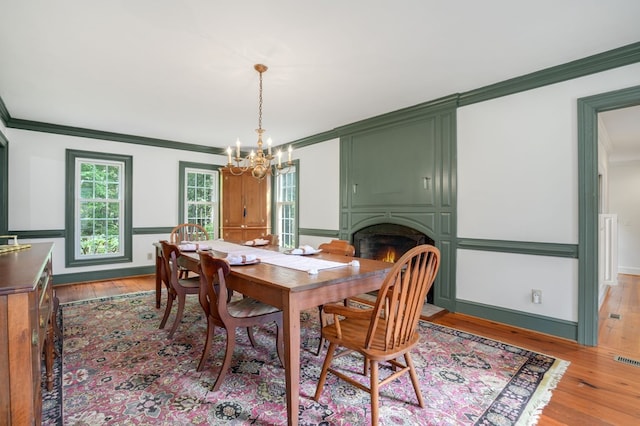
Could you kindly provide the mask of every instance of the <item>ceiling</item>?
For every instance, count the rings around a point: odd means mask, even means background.
[[[0,28],[0,97],[13,118],[225,148],[240,138],[247,149],[255,144],[258,119],[258,74],[252,66],[262,62],[270,68],[264,75],[263,126],[276,145],[321,133],[347,124],[456,93],[460,93],[640,41],[640,1],[634,0],[539,0],[533,3],[504,0],[401,0],[392,2],[377,0],[332,0],[305,2],[299,0],[218,2],[203,0],[115,0],[106,2],[82,0],[36,1],[0,0],[4,19]],[[640,146],[638,124],[632,130],[627,119],[612,115],[604,120],[611,138],[633,139]],[[639,122],[636,109],[631,121]]]

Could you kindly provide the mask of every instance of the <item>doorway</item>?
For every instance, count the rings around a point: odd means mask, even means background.
[[[598,215],[599,211],[598,184],[598,113],[640,105],[640,86],[628,88],[579,99],[577,104],[578,108],[578,149],[579,177],[578,181],[579,191],[579,248],[578,271],[579,275],[578,314],[578,342],[585,345],[596,346],[598,342],[598,313],[599,309],[598,274]]]
[[[640,106],[632,106],[598,113],[598,153],[600,173],[604,176],[599,196],[600,208],[600,285],[602,290],[600,296],[598,346],[634,357],[640,356],[640,338],[632,330],[637,322],[640,300],[636,297],[640,283],[640,268],[637,255],[640,251],[640,224],[634,219],[640,215],[640,194],[638,190],[640,179]],[[606,241],[603,237],[603,218],[612,217],[617,219],[610,227],[616,237],[614,242],[612,265],[608,265],[603,248],[607,247]]]

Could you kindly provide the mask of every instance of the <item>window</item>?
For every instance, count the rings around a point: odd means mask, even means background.
[[[67,150],[67,220],[66,266],[73,266],[125,262],[131,261],[131,221],[132,157],[119,155]]]
[[[275,184],[275,204],[274,208],[275,216],[275,233],[279,236],[280,245],[285,248],[295,248],[297,245],[298,233],[297,235],[298,223],[298,219],[297,215],[298,207],[298,163],[296,159],[295,165],[291,167],[287,173],[281,174],[274,178]]]
[[[193,223],[201,225],[207,230],[210,238],[214,239],[218,238],[219,218],[219,172],[215,169],[220,166],[186,162],[180,162],[180,177],[179,181],[180,189],[180,202],[179,223]]]

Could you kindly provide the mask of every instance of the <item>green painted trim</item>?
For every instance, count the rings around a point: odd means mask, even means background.
[[[132,261],[132,251],[133,185],[133,157],[128,155],[66,149],[65,170],[65,226],[66,230],[65,259],[65,268],[74,267],[112,264]],[[97,160],[120,161],[124,163],[125,185],[124,192],[125,196],[124,217],[124,252],[122,256],[85,260],[76,258],[75,251],[75,179],[76,173],[75,160],[80,157]]]
[[[59,230],[13,230],[6,232],[11,235],[17,235],[19,239],[41,239],[62,238],[66,238],[66,232],[63,228]],[[140,235],[163,234],[169,234],[174,227],[170,226],[168,227],[157,227],[135,228],[132,229],[132,235]]]
[[[185,194],[184,190],[185,186],[185,171],[187,168],[213,171],[217,171],[224,166],[223,165],[192,162],[183,161],[179,161],[179,173],[178,178],[179,184],[178,191],[179,189],[178,210],[178,223],[185,223],[184,211],[185,207],[184,198],[185,200]],[[219,209],[217,213],[219,218],[221,214],[220,207],[221,203],[218,202]],[[220,187],[220,183],[218,178],[218,187]]]
[[[370,131],[381,127],[385,127],[418,119],[421,120],[427,115],[436,113],[442,110],[455,110],[458,105],[458,94],[448,96],[380,115],[343,126],[335,129],[341,137],[346,136],[365,131]]]
[[[134,276],[149,275],[155,274],[155,265],[153,266],[147,266],[126,268],[76,273],[66,274],[54,274],[53,279],[54,287],[60,285],[104,280],[125,278]]]
[[[66,232],[63,228],[58,230],[12,230],[8,232],[12,235],[17,235],[19,239],[41,239],[62,238],[66,238]]]
[[[293,141],[290,143],[294,149],[298,149],[304,147],[315,144],[338,138],[339,134],[334,130],[330,130],[325,132],[314,135]],[[287,145],[289,144],[279,145],[283,147]]]
[[[25,130],[79,137],[112,141],[150,146],[161,148],[174,149],[212,154],[225,155],[226,149],[175,141],[138,136],[76,127],[11,118],[6,125],[7,127]]]
[[[338,230],[319,229],[313,228],[298,228],[299,235],[311,236],[324,237],[335,238],[339,238],[340,234]]]
[[[8,140],[2,131],[0,129],[0,145],[1,147],[5,147],[8,146],[9,142]]]
[[[561,82],[640,62],[640,41],[624,46],[560,65],[548,68],[490,85],[461,94],[459,100],[460,106],[476,103]]]
[[[0,96],[0,118],[5,126],[6,127],[8,127],[7,123],[9,123],[11,119],[11,117],[2,98]]]
[[[0,235],[6,235],[8,228],[8,213],[9,215],[8,200],[9,195],[8,184],[9,179],[8,175],[9,161],[9,142],[0,130]]]
[[[597,346],[598,328],[598,187],[598,136],[597,125],[598,113],[633,106],[640,105],[640,86],[636,86],[619,90],[578,99],[577,104],[578,139],[579,209],[579,260],[578,271],[579,277],[578,310],[578,343]]]
[[[515,241],[474,239],[463,238],[465,239],[458,239],[458,249],[478,250],[487,251],[512,253],[571,258],[578,258],[578,245],[574,244],[545,243],[537,242]]]
[[[137,228],[133,228],[132,233],[134,235],[140,235],[163,234],[170,234],[173,228],[173,226],[168,226],[170,227],[153,227]]]
[[[523,328],[568,339],[575,341],[577,336],[577,326],[575,322],[568,321],[539,315],[471,302],[461,300],[457,300],[457,313],[461,313]]]

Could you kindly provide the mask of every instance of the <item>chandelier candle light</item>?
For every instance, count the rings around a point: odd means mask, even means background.
[[[272,154],[272,141],[270,137],[267,141],[267,152],[265,153],[263,149],[263,142],[262,138],[265,131],[262,127],[262,114],[263,102],[262,89],[263,73],[267,71],[268,67],[262,64],[257,64],[253,67],[259,74],[259,104],[258,127],[255,132],[258,134],[257,147],[256,151],[251,150],[250,154],[244,158],[241,155],[239,138],[236,142],[235,156],[232,156],[233,151],[230,146],[227,148],[228,160],[227,166],[231,174],[238,175],[251,170],[252,176],[258,180],[262,180],[269,174],[285,173],[293,164],[292,157],[292,146],[288,147],[288,160],[286,163],[286,169],[282,164],[282,150],[279,149],[277,153],[277,163],[272,164],[274,157]]]

